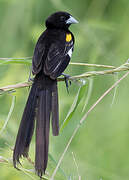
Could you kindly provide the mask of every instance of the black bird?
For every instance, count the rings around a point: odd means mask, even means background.
[[[59,123],[58,100],[57,77],[61,75],[68,65],[73,51],[74,45],[74,37],[72,33],[68,29],[70,25],[74,23],[78,23],[77,20],[72,17],[69,13],[65,12],[56,12],[47,18],[46,23],[46,29],[41,35],[38,40],[35,48],[33,57],[32,62],[32,72],[35,76],[24,111],[18,132],[14,149],[13,158],[13,163],[15,168],[17,168],[17,163],[20,163],[19,159],[23,156],[26,157],[28,156],[29,147],[32,137],[34,129],[35,121],[36,119],[36,142],[35,165],[35,169],[37,173],[40,178],[44,174],[47,166],[48,156],[49,136],[50,118],[51,115],[52,119],[52,127],[53,135],[56,136],[59,134]]]

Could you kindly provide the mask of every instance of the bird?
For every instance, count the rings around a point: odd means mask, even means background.
[[[50,15],[45,21],[46,29],[40,36],[36,44],[33,55],[32,62],[32,71],[34,78],[24,110],[17,135],[13,153],[13,163],[14,167],[18,169],[18,164],[20,164],[20,157],[28,157],[29,148],[33,133],[36,128],[36,134],[35,157],[35,170],[38,176],[41,177],[45,174],[47,166],[48,158],[49,141],[50,119],[51,119],[52,132],[54,136],[59,136],[59,112],[58,93],[57,78],[62,75],[69,63],[74,49],[74,45],[75,41],[73,33],[69,29],[69,25],[79,23],[69,12],[58,11]]]

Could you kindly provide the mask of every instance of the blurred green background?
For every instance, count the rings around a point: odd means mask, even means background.
[[[76,25],[72,25],[70,29],[74,34],[76,39],[75,48],[72,58],[72,62],[81,62],[103,64],[118,66],[125,62],[129,57],[129,0],[81,0],[77,1],[69,0],[26,0],[0,0],[0,57],[21,57],[32,56],[35,44],[41,32],[45,30],[44,22],[47,17],[52,13],[59,10],[67,11],[73,15],[80,23]],[[72,179],[78,179],[78,174],[72,153],[73,151],[78,167],[80,176],[85,180],[129,180],[129,90],[129,77],[128,77],[120,83],[117,89],[114,103],[111,107],[114,91],[104,98],[100,104],[90,113],[86,121],[81,127],[71,144],[62,162],[61,167],[67,177],[63,176],[62,171],[58,171],[55,180]],[[10,148],[14,146],[16,136],[19,125],[29,91],[28,87],[19,90],[14,94],[0,96],[0,127],[1,129],[6,119],[11,105],[12,95],[16,95],[16,100],[14,110],[5,130],[0,136],[0,156],[11,159],[12,155]],[[50,153],[56,161],[58,161],[74,129],[82,116],[82,109],[86,100],[85,96],[71,120],[59,137],[54,137],[50,136]],[[28,65],[16,64],[6,65],[0,65],[0,87],[7,85],[25,81],[28,79],[30,67]],[[86,110],[114,83],[117,75],[106,75],[93,78],[92,87],[92,94],[88,103]],[[77,83],[72,83],[69,94],[67,94],[64,83],[59,83],[60,109],[60,123],[64,120],[77,93],[79,86]],[[39,179],[34,173],[29,173],[30,177],[21,171],[18,171],[12,167],[12,164],[0,163],[0,180],[19,180]],[[70,65],[65,72],[71,75],[79,74],[88,71],[101,69],[90,68]],[[35,135],[31,143],[30,154],[31,159],[34,160],[35,140]],[[51,175],[56,165],[49,159],[47,172]],[[22,162],[24,168],[34,169],[25,159]],[[89,81],[87,80],[86,96],[89,86]],[[119,77],[124,73],[119,73],[118,76]]]

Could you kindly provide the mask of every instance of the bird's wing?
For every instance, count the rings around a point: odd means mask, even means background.
[[[39,73],[41,71],[43,63],[42,60],[43,62],[43,57],[45,53],[45,45],[44,41],[43,37],[44,39],[44,35],[45,34],[41,35],[37,43],[35,48],[34,53],[32,60],[32,72],[34,75]]]
[[[57,43],[53,43],[50,47],[45,61],[44,68],[44,73],[49,76],[53,79],[55,79],[62,74],[62,73],[66,68],[69,63],[73,49],[73,44],[70,45],[66,44],[62,48],[62,45]]]

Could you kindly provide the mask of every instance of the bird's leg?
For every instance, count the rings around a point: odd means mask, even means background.
[[[31,82],[29,81],[33,82],[34,79],[32,77],[31,79],[32,67],[30,67],[29,78],[28,77],[28,82]]]
[[[62,73],[62,74],[64,77],[66,87],[68,94],[69,92],[69,85],[71,85],[71,81],[69,81],[69,78],[70,76],[66,74]]]

